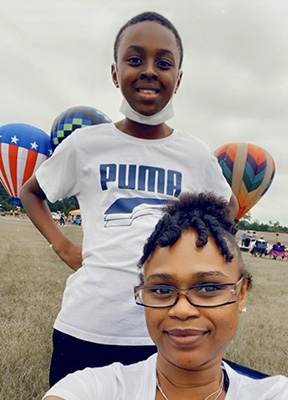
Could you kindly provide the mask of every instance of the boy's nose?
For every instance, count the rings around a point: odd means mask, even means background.
[[[143,68],[141,72],[141,79],[156,79],[158,78],[158,74],[157,74],[154,62],[146,62],[143,66]]]

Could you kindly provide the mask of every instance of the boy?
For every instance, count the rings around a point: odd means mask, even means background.
[[[183,55],[181,39],[174,26],[165,18],[157,13],[147,12],[132,18],[120,30],[115,40],[114,51],[115,62],[112,66],[112,78],[116,87],[120,87],[124,98],[121,110],[126,118],[114,124],[104,124],[77,130],[59,145],[52,157],[40,167],[35,176],[28,181],[21,191],[21,199],[27,213],[35,225],[49,242],[51,247],[68,266],[77,272],[68,278],[61,310],[55,322],[53,340],[54,346],[50,374],[51,385],[70,372],[89,366],[101,366],[117,361],[129,364],[146,358],[156,350],[146,330],[143,311],[134,305],[132,286],[137,282],[137,260],[145,238],[150,234],[161,215],[161,206],[184,191],[196,192],[211,191],[229,201],[231,190],[224,178],[216,159],[212,155],[205,144],[185,132],[173,129],[164,122],[173,116],[171,100],[179,87],[182,77],[181,67]],[[52,201],[76,194],[81,209],[83,229],[83,250],[71,243],[55,225],[51,218],[45,199]]]

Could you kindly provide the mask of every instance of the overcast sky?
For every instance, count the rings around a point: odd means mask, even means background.
[[[183,39],[184,51],[183,78],[181,86],[174,100],[175,118],[169,122],[171,126],[183,129],[205,141],[212,151],[229,142],[246,142],[256,144],[269,151],[276,163],[276,175],[271,187],[267,193],[251,211],[252,219],[257,219],[261,222],[277,221],[288,226],[287,198],[288,192],[287,150],[288,141],[288,0],[102,0],[0,0],[0,126],[9,123],[27,123],[42,129],[49,134],[53,121],[61,112],[72,106],[85,105],[100,109],[114,121],[123,118],[119,111],[121,96],[112,83],[110,76],[114,39],[120,27],[131,17],[143,11],[155,11],[163,14],[173,22]]]

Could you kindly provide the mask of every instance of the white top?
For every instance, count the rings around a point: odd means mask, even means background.
[[[147,140],[135,138],[121,132],[111,123],[78,129],[65,139],[56,149],[52,157],[42,164],[35,174],[41,188],[51,202],[76,194],[81,209],[84,238],[83,243],[83,267],[68,278],[61,309],[54,326],[58,330],[80,339],[102,344],[123,345],[153,345],[145,325],[143,308],[135,304],[132,287],[138,283],[137,263],[141,255],[144,242],[149,236],[161,214],[160,209],[166,201],[175,198],[182,192],[188,191],[195,192],[212,191],[229,201],[231,194],[231,190],[224,177],[216,159],[205,144],[185,132],[175,131],[169,137],[156,140]]]
[[[57,396],[68,400],[155,400],[156,390],[156,367],[157,353],[146,360],[129,366],[125,366],[120,363],[115,363],[106,367],[98,368],[89,368],[68,375],[49,390],[43,398],[43,400],[48,396]],[[237,373],[224,362],[222,368],[226,370],[229,381],[229,385],[225,400],[288,400],[288,379],[283,376],[277,376],[256,380],[244,376]]]

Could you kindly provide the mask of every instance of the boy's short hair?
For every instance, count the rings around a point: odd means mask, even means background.
[[[178,32],[172,23],[166,18],[160,14],[153,12],[144,12],[133,17],[121,27],[115,39],[114,46],[114,59],[117,63],[117,55],[119,46],[123,32],[129,27],[141,22],[149,21],[156,22],[160,24],[170,30],[174,34],[179,51],[180,55],[179,69],[181,68],[183,59],[183,50],[182,41]]]

